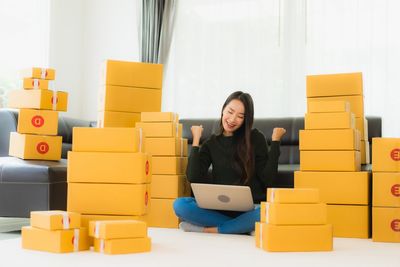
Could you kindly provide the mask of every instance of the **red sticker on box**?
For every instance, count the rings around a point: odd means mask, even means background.
[[[41,142],[37,144],[36,148],[38,153],[42,154],[46,154],[49,150],[49,145],[45,142]]]
[[[145,174],[148,175],[149,174],[149,170],[150,166],[149,168],[149,163],[150,162],[146,161],[145,168]]]
[[[58,97],[54,97],[56,98],[52,97],[51,99],[51,103],[53,104],[57,104],[58,102]]]
[[[144,201],[145,199],[145,206],[147,206],[148,202],[148,193],[146,190],[145,197]]]
[[[391,191],[392,195],[396,197],[400,197],[400,184],[396,184],[391,187]]]
[[[38,115],[37,115],[33,117],[32,118],[31,122],[34,127],[38,128],[43,126],[44,124],[44,118],[42,116]]]
[[[400,149],[398,148],[396,148],[392,150],[390,154],[391,158],[395,161],[400,161]]]
[[[400,220],[398,219],[394,219],[391,223],[391,227],[393,231],[400,232]]]

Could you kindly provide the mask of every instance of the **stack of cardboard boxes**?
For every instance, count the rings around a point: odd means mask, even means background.
[[[295,188],[319,188],[321,196],[321,201],[328,204],[328,222],[333,225],[334,237],[347,237],[368,238],[370,234],[369,220],[370,208],[370,180],[368,172],[360,172],[362,159],[361,154],[365,155],[364,163],[369,160],[366,152],[362,148],[364,143],[368,144],[363,111],[363,94],[361,73],[353,73],[349,74],[307,76],[307,90],[308,112],[305,116],[305,130],[300,131],[299,147],[300,151],[300,171],[295,172]]]
[[[190,195],[189,187],[186,181],[185,173],[187,164],[187,139],[182,139],[182,124],[178,124],[178,115],[171,112],[142,112],[141,122],[136,123],[136,127],[143,129],[146,136],[145,144],[145,151],[152,155],[153,167],[151,209],[148,218],[148,222],[149,226],[157,227],[174,228],[178,227],[179,221],[173,210],[173,202],[178,197]]]
[[[24,90],[14,90],[10,91],[9,96],[8,106],[12,108],[19,108],[18,125],[17,132],[10,133],[10,142],[9,155],[25,159],[52,160],[58,160],[61,158],[62,136],[57,136],[58,128],[58,111],[66,111],[68,95],[66,92],[49,90],[49,80],[54,80],[55,76],[55,69],[32,68],[22,72]]]
[[[374,138],[372,142],[373,156],[372,164],[373,178],[373,190],[372,235],[373,241],[382,242],[400,242],[400,138]]]
[[[332,234],[332,225],[327,224],[327,209],[325,203],[320,203],[319,193],[317,189],[281,189],[267,188],[267,202],[261,202],[261,207],[260,222],[256,223],[255,239],[257,247],[261,248],[267,251],[279,252],[290,251],[328,251],[332,250],[333,239]]]

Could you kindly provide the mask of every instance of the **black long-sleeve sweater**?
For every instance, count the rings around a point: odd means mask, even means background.
[[[234,160],[235,146],[234,136],[226,136],[222,135],[213,135],[203,143],[201,147],[193,147],[189,159],[187,169],[187,177],[190,182],[197,183],[208,183],[234,185],[240,185],[240,173],[236,171],[233,164]],[[259,130],[253,129],[251,133],[251,140],[254,151],[255,167],[254,174],[249,183],[252,193],[254,203],[259,203],[266,200],[266,188],[270,187],[277,175],[278,161],[280,153],[280,141],[272,141],[270,151],[264,135]],[[206,178],[208,170],[212,163],[212,178]]]

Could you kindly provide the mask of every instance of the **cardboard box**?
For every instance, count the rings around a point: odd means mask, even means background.
[[[67,207],[68,211],[72,211],[87,214],[120,215],[143,215],[148,212],[150,195],[150,184],[99,184],[77,183],[68,183],[68,190]]]
[[[276,225],[256,222],[256,227],[255,236],[256,246],[270,252],[296,252],[319,251],[331,251],[333,248],[332,225]]]
[[[307,97],[335,96],[354,95],[363,95],[363,86],[362,73],[361,72],[357,73],[346,73],[334,74],[312,75],[307,76],[306,85]]]
[[[34,68],[30,68],[22,70],[20,72],[21,77],[26,78],[44,79],[49,80],[54,80],[55,78],[55,69],[49,68],[44,68],[32,67]]]
[[[318,225],[327,223],[327,217],[326,204],[324,203],[309,204],[285,203],[279,203],[261,202],[260,215],[260,222],[277,225]]]
[[[49,80],[41,79],[24,78],[23,81],[23,88],[26,89],[49,89]]]
[[[118,239],[112,239],[108,240],[100,239],[94,239],[94,251],[107,254],[123,254],[134,253],[149,252],[151,249],[151,240],[148,236],[144,238]]]
[[[124,153],[90,152],[73,152],[69,151],[68,154],[68,173],[67,171],[68,182],[99,183],[136,184],[151,183],[152,171],[151,155],[150,157],[148,153]]]
[[[80,215],[79,213],[62,211],[58,210],[52,210],[50,211],[31,211],[30,216],[30,221],[32,227],[40,228],[46,230],[52,230],[73,229],[80,228],[81,224]]]
[[[53,160],[61,160],[62,137],[60,136],[30,135],[32,134],[20,134],[16,132],[10,132],[10,138],[9,155],[23,159]]]
[[[373,172],[400,172],[400,138],[372,138],[372,154],[374,155],[372,163],[372,168]]]
[[[57,135],[58,131],[58,112],[56,111],[45,110],[25,109],[20,109],[19,112],[18,121],[17,132],[23,134],[29,134],[50,135]]]
[[[147,227],[146,223],[142,221],[132,220],[122,220],[118,221],[91,221],[89,224],[89,236],[96,238],[104,239],[108,240],[109,239],[134,238],[147,237]]]
[[[148,138],[159,137],[182,137],[182,124],[177,123],[165,122],[139,122],[135,124],[137,128],[142,128]]]
[[[372,207],[372,239],[375,242],[393,242],[400,243],[400,208],[376,207]]]
[[[153,175],[152,177],[151,190],[153,198],[175,198],[187,196],[191,196],[191,190],[190,185],[184,175]]]
[[[368,121],[363,117],[361,118],[356,118],[355,121],[355,128],[360,131],[361,136],[361,140],[365,140],[368,141]]]
[[[294,174],[294,185],[296,189],[305,188],[315,188],[319,190],[320,198],[321,202],[329,204],[341,204],[364,205],[368,205],[370,202],[370,198],[369,194],[371,185],[370,172],[331,172],[309,171],[305,172],[301,171],[296,171]]]
[[[11,90],[8,94],[8,107],[13,108],[22,109],[20,108],[35,109],[40,109],[62,111],[67,111],[68,97],[68,93],[61,91],[39,90]]]
[[[294,188],[296,189],[290,188],[267,188],[266,198],[268,202],[275,203],[319,203],[320,201],[319,193],[318,189],[312,188]]]
[[[181,138],[176,138],[173,137],[169,138],[145,138],[145,151],[153,156],[174,156],[187,157],[188,153],[187,148],[187,139]]]
[[[90,221],[102,221],[119,220],[117,221],[124,220],[137,220],[145,222],[147,222],[147,215],[134,216],[114,215],[107,215],[87,214],[81,214],[81,226],[86,228],[90,227],[89,226]]]
[[[348,101],[350,104],[350,112],[355,114],[355,118],[360,118],[364,117],[364,100],[363,96],[359,95],[354,95],[352,96],[349,95],[345,96],[339,96],[323,97],[319,97],[307,98],[307,103],[310,103],[316,101]]]
[[[135,153],[144,151],[144,139],[145,135],[141,129],[133,128],[102,128],[80,127],[73,127],[73,137],[72,150],[75,152],[128,152]]]
[[[171,112],[142,112],[141,115],[141,121],[144,122],[168,122],[179,123],[179,117],[177,113]]]
[[[321,113],[340,112],[350,112],[350,105],[348,101],[339,100],[337,101],[325,101],[321,100],[323,101],[317,101],[309,102],[307,106],[307,112],[310,113]]]
[[[349,150],[351,151],[300,151],[300,170],[303,171],[361,171],[361,156],[359,151]]]
[[[356,150],[360,151],[361,147],[361,140],[360,131],[353,129],[334,129],[330,130],[299,130],[299,149],[302,150]]]
[[[400,172],[386,172],[388,173],[381,172],[373,173],[373,191],[372,189],[373,197],[373,207],[400,207]]]
[[[361,164],[370,164],[370,149],[369,142],[367,141],[362,140],[361,143],[361,148],[360,152],[361,156]]]
[[[75,229],[65,230],[56,230],[52,231],[35,228],[30,226],[26,226],[21,228],[22,244],[22,248],[27,249],[59,253],[71,252],[78,251],[88,250],[89,248],[88,232],[86,228]]]
[[[304,118],[305,126],[305,130],[315,130],[338,129],[355,129],[355,118],[353,113],[343,112],[338,112],[336,113],[309,113],[305,114],[305,120]]]
[[[98,126],[99,128],[110,127],[131,127],[131,128],[135,127],[136,122],[140,122],[140,114],[139,112],[135,113],[127,112],[104,111],[103,111],[98,112]]]
[[[159,111],[161,111],[161,90],[156,90],[143,88],[106,85],[102,89],[101,87],[99,94],[99,104],[98,106],[99,110],[129,112]]]
[[[103,64],[103,84],[113,85],[142,87],[160,89],[162,88],[163,70],[163,65],[159,64],[136,62],[121,61],[111,60],[106,60]]]
[[[179,218],[175,214],[173,207],[173,203],[176,199],[167,199],[151,198],[151,206],[150,211],[148,214],[148,227],[173,228],[178,228],[179,224]]]
[[[186,172],[187,165],[188,161],[187,157],[162,156],[153,156],[152,159],[152,173],[155,174],[173,175],[180,174],[185,174]]]
[[[333,237],[359,238],[364,238],[366,239],[370,237],[370,207],[362,205],[333,205],[327,204],[328,218],[328,223],[333,225]]]

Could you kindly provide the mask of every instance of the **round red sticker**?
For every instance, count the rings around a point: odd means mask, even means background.
[[[394,184],[391,188],[391,192],[393,196],[398,197],[400,197],[400,184]]]
[[[41,142],[37,144],[36,148],[38,153],[42,154],[46,154],[49,150],[49,145],[45,142]]]
[[[38,128],[43,126],[44,124],[44,118],[42,116],[38,115],[37,115],[33,117],[32,118],[31,122],[34,127]]]
[[[148,193],[146,190],[145,197],[144,201],[145,199],[145,206],[147,206],[148,202]]]
[[[145,166],[145,172],[147,176],[149,173],[149,167],[150,169],[149,163],[147,160]]]
[[[71,241],[72,243],[73,244],[74,244],[75,236],[73,236]]]
[[[392,150],[390,156],[391,154],[391,158],[395,161],[400,161],[400,149],[398,148],[396,148]]]
[[[394,219],[391,223],[391,227],[393,231],[400,232],[400,220],[398,219]]]

